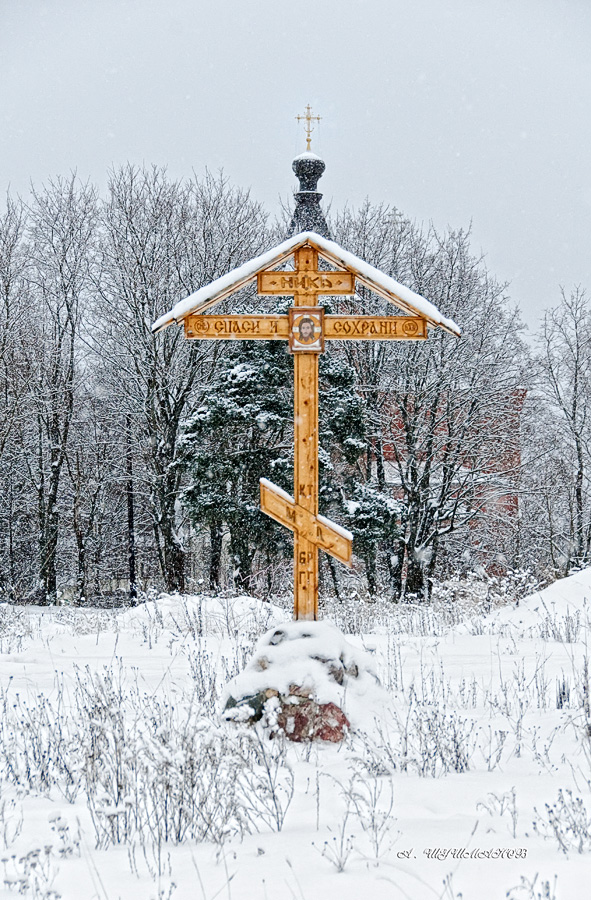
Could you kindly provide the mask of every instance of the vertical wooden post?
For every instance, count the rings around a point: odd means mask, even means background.
[[[129,576],[129,593],[130,605],[135,606],[137,601],[136,556],[135,539],[134,516],[134,490],[131,441],[131,417],[127,414],[126,421],[126,486],[127,508],[127,524]]]
[[[294,502],[316,516],[318,511],[318,354],[299,351],[294,354]],[[317,605],[318,587],[318,553],[316,545],[296,531],[294,535],[294,615],[296,619],[316,620],[318,613]],[[317,271],[318,253],[307,246],[295,252],[295,272]],[[310,301],[309,295],[295,293],[294,306],[307,306]]]
[[[294,356],[294,497],[296,504],[317,516],[318,512],[318,354],[297,352]],[[294,543],[294,611],[296,619],[317,619],[318,555],[317,546],[296,531]]]

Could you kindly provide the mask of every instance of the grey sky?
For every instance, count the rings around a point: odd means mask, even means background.
[[[295,184],[290,167],[292,157],[305,148],[303,131],[293,119],[309,102],[323,118],[311,148],[323,156],[328,168],[320,184],[326,202],[359,204],[364,197],[397,205],[407,216],[443,227],[473,226],[473,249],[485,251],[490,271],[511,283],[511,294],[533,327],[541,309],[557,300],[559,284],[591,286],[591,178],[589,160],[591,121],[591,3],[587,0],[373,0],[318,0],[306,3],[267,0],[0,0],[0,188],[27,194],[28,184],[75,168],[104,190],[107,168],[127,161],[166,164],[174,177],[223,167],[233,182],[250,187],[273,213]]]

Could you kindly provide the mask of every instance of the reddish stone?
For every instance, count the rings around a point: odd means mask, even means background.
[[[304,742],[320,740],[337,743],[343,741],[350,727],[350,723],[341,709],[333,703],[319,704],[309,697],[301,697],[301,688],[293,699],[297,702],[290,702],[294,692],[286,699],[280,697],[281,707],[277,713],[277,725],[289,740],[296,742]]]

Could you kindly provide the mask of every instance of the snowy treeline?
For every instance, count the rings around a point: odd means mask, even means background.
[[[265,475],[291,491],[292,441],[291,361],[282,343],[187,342],[176,326],[153,338],[149,325],[178,300],[279,241],[284,232],[247,193],[219,175],[174,182],[162,170],[126,167],[111,174],[107,198],[72,176],[35,189],[28,203],[9,197],[0,218],[0,594],[16,601],[105,601],[154,589],[239,588],[263,595],[284,592],[290,578],[291,536],[258,512],[258,477]],[[562,295],[542,325],[533,351],[524,343],[521,323],[505,289],[470,250],[468,232],[422,230],[393,208],[367,204],[335,215],[330,224],[335,241],[428,298],[463,327],[462,340],[435,331],[426,343],[333,342],[321,361],[321,510],[354,531],[357,565],[351,574],[322,559],[322,591],[344,597],[356,592],[426,595],[432,579],[458,571],[531,567],[543,575],[565,574],[589,560],[591,540],[588,487],[591,308],[583,289]],[[386,305],[361,288],[355,300],[332,300],[333,312],[386,313]],[[272,309],[250,286],[231,300],[232,312]]]

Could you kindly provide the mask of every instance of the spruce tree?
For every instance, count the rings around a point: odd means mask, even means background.
[[[210,394],[184,427],[183,460],[189,482],[182,499],[195,526],[208,529],[210,544],[209,582],[211,590],[220,586],[223,535],[227,532],[234,585],[249,590],[255,553],[262,554],[268,567],[278,558],[292,558],[292,535],[259,510],[259,479],[265,476],[292,495],[293,491],[293,362],[283,343],[268,341],[237,342],[228,347]],[[364,403],[355,390],[355,372],[342,357],[330,352],[322,355],[320,361],[319,459],[320,477],[320,512],[339,516],[342,510],[343,485],[354,476],[354,465],[366,448]]]
[[[210,529],[210,588],[215,589],[220,585],[223,532],[228,532],[235,585],[247,588],[257,548],[269,558],[287,553],[289,537],[259,510],[259,478],[266,477],[273,479],[283,488],[292,491],[288,478],[292,436],[291,361],[279,343],[252,341],[230,346],[221,364],[221,369],[205,402],[184,426],[183,459],[190,483],[184,494],[184,502],[194,525]]]

